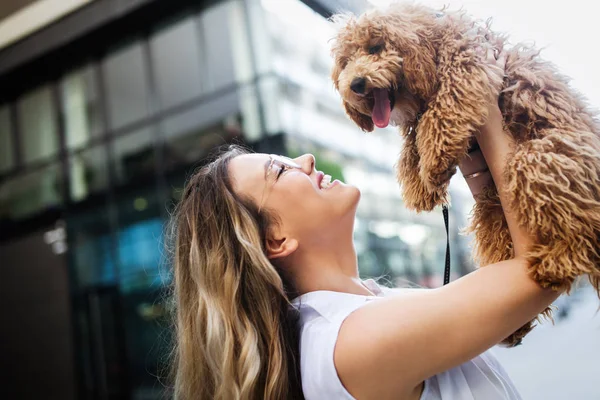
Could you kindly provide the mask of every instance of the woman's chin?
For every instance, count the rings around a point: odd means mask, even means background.
[[[355,213],[361,196],[360,190],[355,185],[344,183],[338,180],[334,180],[326,190],[328,191],[329,198],[335,202],[335,208],[339,210],[344,216],[349,212]]]
[[[356,212],[356,209],[360,200],[361,196],[361,192],[360,191],[356,186],[352,185],[345,185],[345,189],[347,190],[347,194],[344,195],[347,196],[347,197],[352,208],[354,213]]]
[[[338,180],[336,180],[331,183],[331,185],[329,189],[337,190],[335,189],[343,190],[346,192],[350,193],[354,193],[360,197],[360,190],[355,186],[351,184],[345,183]]]

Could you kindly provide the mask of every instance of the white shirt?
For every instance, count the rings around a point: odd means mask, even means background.
[[[355,400],[341,383],[334,365],[334,349],[340,327],[347,316],[358,308],[377,297],[326,291],[318,291],[305,294],[295,299],[292,303],[300,312],[300,364],[303,391],[306,400]],[[522,400],[505,371],[489,351],[468,362],[427,379],[420,400]],[[372,279],[363,282],[377,296],[392,294],[395,289],[380,288]]]

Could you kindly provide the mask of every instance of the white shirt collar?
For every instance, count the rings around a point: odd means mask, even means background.
[[[375,298],[384,296],[384,293],[374,280],[369,279],[362,282],[375,296],[367,296],[348,293],[323,290],[315,291],[304,294],[296,298],[291,302],[294,307],[300,311],[301,317],[305,317],[309,313],[311,309],[330,321],[335,320],[337,315],[339,315],[340,307],[350,307],[354,308],[361,305],[366,302]]]

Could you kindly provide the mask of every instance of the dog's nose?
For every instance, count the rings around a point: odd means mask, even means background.
[[[361,77],[357,77],[352,80],[350,87],[352,91],[358,94],[364,94],[364,93],[366,86],[366,81],[365,79]]]

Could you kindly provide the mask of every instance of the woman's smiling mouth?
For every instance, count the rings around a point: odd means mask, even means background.
[[[317,186],[322,190],[327,189],[332,186],[332,178],[331,176],[320,171],[317,171]]]

